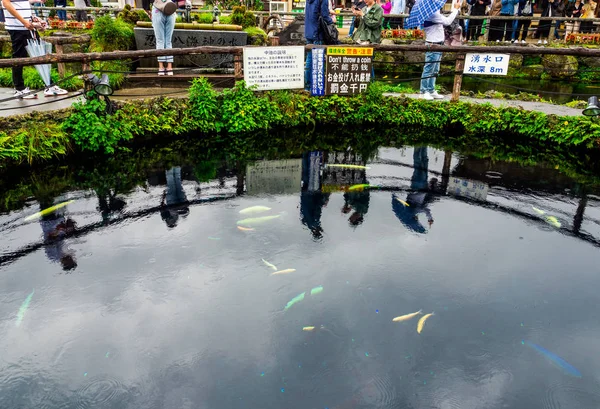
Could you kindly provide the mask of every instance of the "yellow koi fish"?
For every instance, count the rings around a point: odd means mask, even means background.
[[[237,226],[238,230],[243,231],[253,231],[256,229],[252,228],[248,228],[241,226]]]
[[[424,326],[426,320],[430,317],[434,315],[433,311],[432,313],[424,315],[418,322],[417,328],[417,332],[420,334]]]
[[[276,266],[263,259],[261,259],[265,265],[271,268],[275,271],[277,271],[278,270]]]
[[[51,213],[74,202],[74,200],[68,200],[70,201],[63,202],[43,210],[39,212],[29,216],[24,219],[25,221],[29,221],[42,217]]]
[[[353,185],[348,188],[349,191],[358,190],[362,190],[370,187],[370,185],[368,184],[356,184],[358,185]]]
[[[396,317],[393,320],[393,322],[401,322],[409,320],[422,313],[422,310],[419,310],[419,311],[412,313]]]
[[[398,198],[395,199],[398,201],[406,207],[409,207],[410,206],[409,203]]]
[[[558,219],[554,216],[547,216],[546,219],[547,222],[553,226],[557,228],[561,228],[561,224]]]
[[[266,216],[254,218],[249,218],[237,221],[237,225],[243,225],[246,227],[261,224],[268,221],[279,218],[281,216],[279,215],[273,215],[271,216]]]
[[[303,327],[303,331],[312,331],[316,328],[313,326],[305,326],[307,327]]]
[[[278,275],[291,273],[296,271],[296,269],[286,269],[278,271],[277,271],[271,274],[272,275]]]
[[[244,215],[248,214],[252,214],[261,213],[271,210],[271,208],[264,206],[253,206],[240,210],[239,213]]]
[[[360,165],[346,164],[329,164],[325,165],[328,167],[332,167],[354,169],[365,169],[367,170],[371,168],[369,167]]]
[[[533,206],[532,205],[532,209],[537,213],[541,215],[544,215],[545,213],[546,212],[542,210]]]

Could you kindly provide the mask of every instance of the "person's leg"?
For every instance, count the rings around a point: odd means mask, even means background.
[[[153,8],[152,13],[152,24],[154,31],[155,35],[156,49],[165,49],[164,27],[163,14],[160,12],[156,12]],[[158,56],[157,58],[159,66],[159,75],[164,69],[164,64],[166,61],[166,56]]]
[[[312,85],[312,52],[313,51],[309,50],[306,52],[305,75],[305,90],[310,91],[311,91]],[[306,40],[307,44],[314,44],[314,40]]]
[[[441,58],[441,52],[425,52],[425,63],[422,74],[421,81],[420,90],[421,94],[430,93],[434,92],[435,82],[435,76],[439,70],[439,61]]]
[[[479,38],[481,35],[483,20],[471,20],[469,26],[470,30],[471,28],[471,23],[473,26],[473,30],[471,36],[471,41],[479,41]]]
[[[351,21],[351,24],[349,30],[349,34],[347,35],[352,36],[353,33],[355,29],[355,17],[353,17]]]
[[[518,40],[518,34],[516,31],[518,26],[519,20],[514,20],[512,23],[511,40],[513,41]]]
[[[498,41],[501,39],[502,33],[502,29],[501,24],[502,20],[495,19],[491,19],[490,21],[489,28],[489,33],[488,40],[491,41]]]
[[[521,39],[525,41],[528,36],[528,33],[531,22],[531,20],[524,20],[523,23],[523,30],[521,35]]]
[[[169,49],[173,48],[172,45],[172,38],[174,30],[176,18],[176,13],[169,16],[164,16],[165,21],[164,26],[164,48]],[[166,56],[165,61],[167,64],[167,71],[172,73],[172,64],[174,59],[173,56]]]
[[[511,41],[512,39],[513,25],[513,21],[507,19],[505,22],[505,35],[504,40],[507,41]]]
[[[433,77],[431,78],[430,91],[428,92],[433,92],[435,91],[436,79],[438,74],[440,70],[441,65],[442,53],[440,52],[436,52],[432,54],[434,54],[433,65],[433,74],[432,72]]]
[[[580,29],[580,23],[579,21],[575,21],[573,31],[573,33],[579,33]]]
[[[27,50],[26,52],[27,39],[32,37],[28,30],[8,30],[11,39],[12,49],[12,58],[19,58],[28,57]],[[12,79],[14,87],[16,91],[21,91],[26,88],[24,83],[23,74],[23,67],[12,67]]]
[[[560,27],[561,23],[561,21],[556,21],[556,23],[554,27],[554,37],[557,41],[558,40],[560,39],[559,32]]]

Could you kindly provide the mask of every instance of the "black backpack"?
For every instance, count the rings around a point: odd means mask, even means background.
[[[320,28],[322,35],[324,45],[336,45],[340,44],[339,37],[339,33],[335,24],[335,23],[328,24],[323,17],[320,12],[321,8],[321,2],[327,0],[320,0],[318,7],[319,7],[319,16],[318,20]]]

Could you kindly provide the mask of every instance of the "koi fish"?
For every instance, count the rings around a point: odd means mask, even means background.
[[[34,294],[35,290],[33,290],[27,297],[23,303],[22,304],[17,314],[16,325],[18,327],[19,327],[29,306],[29,305]]]
[[[278,270],[276,266],[263,259],[261,259],[265,265],[271,268],[275,271],[277,271]]]
[[[244,215],[249,214],[253,214],[262,213],[271,210],[271,208],[264,206],[253,206],[240,210],[239,213]]]
[[[522,341],[522,343],[532,348],[548,358],[554,363],[567,372],[569,375],[577,377],[582,377],[582,375],[577,369],[560,357],[544,348],[529,341]]]
[[[545,213],[546,212],[542,210],[533,206],[532,205],[532,209],[537,213],[540,215],[544,215]]]
[[[272,220],[280,217],[280,215],[272,215],[270,216],[266,216],[254,218],[249,218],[237,221],[237,224],[240,225],[251,226],[261,224],[270,220]]]
[[[32,215],[28,216],[23,220],[27,221],[30,221],[44,216],[53,212],[74,202],[76,200],[69,200],[45,209]]]
[[[412,313],[400,316],[393,318],[393,322],[401,322],[409,320],[422,313],[422,310],[419,310],[419,311]]]
[[[296,269],[286,269],[278,271],[277,271],[271,274],[272,275],[278,275],[291,273],[296,271]]]
[[[329,164],[325,165],[328,167],[332,167],[354,169],[363,169],[367,170],[371,168],[369,167],[360,165],[346,164]]]
[[[410,206],[408,202],[407,204],[407,202],[400,199],[396,197],[396,200],[402,204],[406,207],[409,207]]]
[[[238,230],[243,231],[253,231],[256,229],[252,228],[248,228],[241,226],[237,226]]]
[[[553,226],[557,228],[561,228],[561,224],[558,219],[554,216],[547,216],[546,219],[547,222]]]
[[[286,310],[288,309],[296,303],[301,301],[303,300],[305,296],[305,292],[303,292],[288,302],[284,308],[284,310]]]
[[[371,186],[368,184],[356,184],[358,185],[353,185],[348,188],[349,191],[357,190],[361,190],[369,188]]]
[[[312,331],[316,328],[313,326],[305,326],[307,327],[303,327],[303,331]]]
[[[320,286],[313,288],[310,293],[311,295],[315,295],[321,293],[323,290],[323,286]]]
[[[418,322],[417,328],[417,332],[420,334],[424,326],[426,320],[430,317],[434,315],[433,311],[432,313],[424,315]]]

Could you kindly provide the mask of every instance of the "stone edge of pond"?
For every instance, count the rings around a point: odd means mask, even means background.
[[[195,138],[209,139],[220,136],[236,137],[227,141],[237,144],[243,143],[251,132],[304,128],[309,136],[315,128],[326,126],[347,127],[357,131],[362,128],[403,129],[427,129],[468,138],[488,138],[490,143],[515,144],[550,144],[556,147],[600,151],[600,119],[581,116],[560,116],[516,107],[496,106],[486,103],[426,101],[402,95],[387,98],[377,86],[370,87],[368,92],[354,96],[311,97],[305,92],[280,91],[258,92],[247,89],[242,80],[233,89],[217,92],[204,80],[200,80],[191,85],[189,98],[173,98],[161,97],[116,102],[119,109],[112,115],[106,115],[104,102],[98,100],[56,111],[36,112],[0,118],[0,168],[25,162],[34,163],[74,155],[86,155],[101,152],[109,154],[120,148],[126,148],[136,141],[188,134]]]

